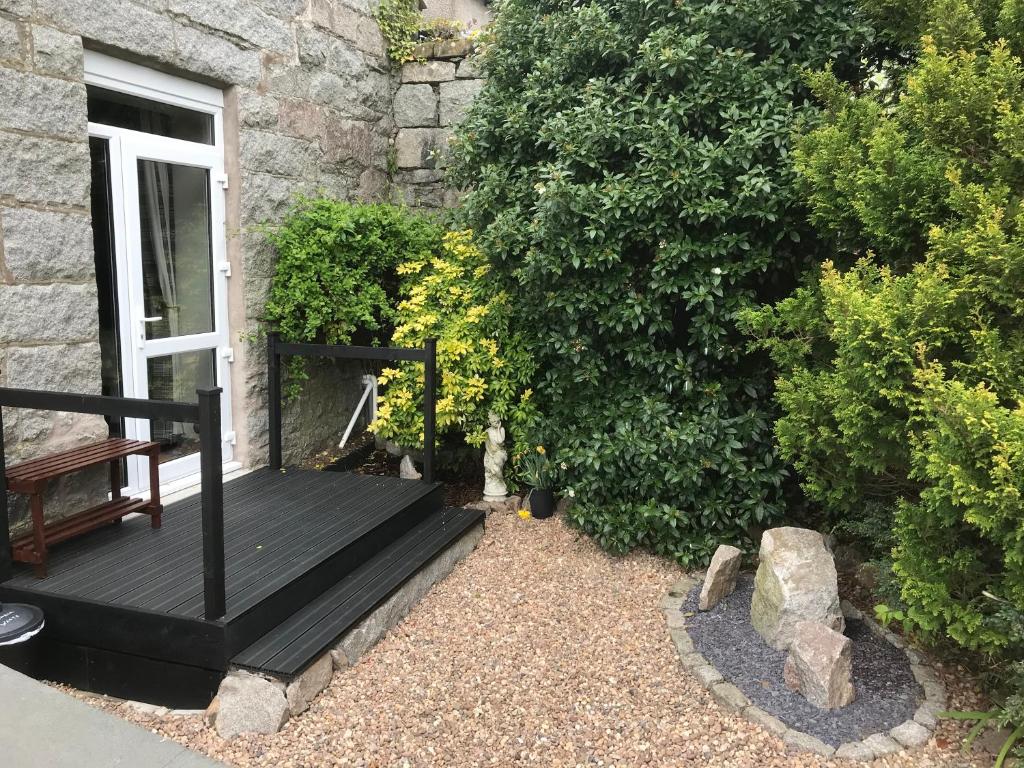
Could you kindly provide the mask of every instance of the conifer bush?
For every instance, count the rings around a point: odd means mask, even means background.
[[[840,79],[855,75],[869,30],[845,0],[588,0],[504,0],[481,57],[488,81],[454,140],[453,178],[469,187],[461,212],[501,285],[514,299],[514,324],[537,368],[534,401],[544,416],[543,442],[557,455],[563,489],[575,492],[574,521],[614,552],[642,545],[686,563],[706,560],[718,542],[745,540],[753,528],[778,519],[785,468],[772,443],[771,372],[763,355],[746,353],[736,318],[745,308],[786,293],[795,267],[823,257],[797,193],[791,143],[794,128],[817,115],[801,73],[829,65]]]
[[[827,72],[813,77],[815,92],[827,106],[827,122],[808,132],[796,145],[797,166],[815,223],[835,244],[835,255],[792,296],[746,318],[782,369],[776,396],[783,412],[775,427],[783,455],[795,464],[806,492],[838,522],[862,514],[866,503],[887,505],[894,518],[894,564],[902,605],[880,607],[883,618],[900,620],[923,640],[954,643],[982,660],[1004,695],[1000,721],[1024,724],[1024,687],[1014,694],[1003,687],[1013,680],[1020,684],[1020,659],[1024,657],[1024,287],[1024,70],[1020,57],[1024,18],[1019,1],[969,3],[962,0],[939,0],[922,10],[904,2],[872,0],[892,24],[887,37],[899,43],[921,34],[888,71],[855,95]]]

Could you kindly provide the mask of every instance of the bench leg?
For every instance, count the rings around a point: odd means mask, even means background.
[[[149,453],[149,463],[151,506],[151,526],[154,530],[160,528],[162,523],[161,518],[162,507],[160,499],[159,456],[159,447],[157,447]]]
[[[120,499],[122,495],[121,493],[123,484],[122,480],[121,465],[121,461],[116,459],[110,462],[110,487],[112,500]]]
[[[120,460],[115,459],[110,462],[109,469],[111,499],[116,500],[122,498],[122,481],[121,464]],[[119,517],[112,521],[116,524],[120,524],[123,519]]]
[[[34,565],[35,578],[42,579],[47,577],[47,549],[45,539],[45,524],[43,510],[42,490],[30,496],[30,505],[33,528],[33,538],[35,553],[40,559],[39,563]]]

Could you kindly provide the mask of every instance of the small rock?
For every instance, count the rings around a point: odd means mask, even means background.
[[[834,562],[821,534],[811,530],[792,527],[769,529],[763,534],[760,549],[760,562],[755,578],[755,589],[751,605],[751,623],[767,643],[778,650],[788,650],[797,623],[801,621],[817,622],[839,632],[843,631],[845,623],[839,604],[838,578]]]
[[[708,664],[706,658],[698,652],[693,651],[681,657],[682,663],[689,668],[694,668],[704,666]]]
[[[252,674],[236,671],[227,675],[221,684],[217,694],[218,704],[215,722],[217,732],[223,739],[230,739],[245,733],[273,734],[278,732],[289,719],[289,705],[281,685]]]
[[[975,741],[974,745],[979,748],[992,755],[998,755],[1006,741],[1010,735],[1010,730],[1006,728],[985,728]]]
[[[670,630],[675,629],[681,629],[685,628],[686,620],[685,616],[681,611],[675,610],[666,610],[665,613],[666,619],[666,623]]]
[[[330,652],[334,669],[339,670],[345,669],[351,666],[351,662],[343,649],[335,648]]]
[[[681,657],[689,654],[694,653],[694,646],[692,640],[687,632],[682,628],[676,627],[670,629],[670,635],[678,653]]]
[[[702,684],[707,688],[723,680],[721,674],[712,665],[704,665],[693,668],[693,673]]]
[[[861,742],[852,742],[841,745],[835,752],[835,757],[854,761],[867,762],[873,760],[875,755],[872,749]]]
[[[871,750],[875,757],[880,757],[900,751],[901,747],[895,740],[885,734],[878,733],[865,738],[862,742],[863,745]]]
[[[760,726],[773,735],[779,737],[783,737],[789,729],[782,721],[758,707],[752,705],[743,710],[743,714],[746,718]]]
[[[789,729],[782,737],[785,743],[800,750],[812,752],[827,758],[833,756],[836,750],[834,748],[817,738],[805,733]]]
[[[840,608],[844,618],[854,620],[863,620],[863,613],[851,603],[847,600],[840,600]]]
[[[809,702],[822,709],[833,709],[845,706],[854,700],[855,693],[852,681],[852,643],[850,639],[826,626],[812,622],[801,622],[796,625],[796,632],[785,664],[784,675],[787,686],[800,692]]]
[[[864,562],[864,558],[862,554],[856,547],[846,544],[843,544],[833,547],[834,558],[836,565],[837,571],[844,574],[854,573],[859,566]]]
[[[744,709],[749,703],[747,697],[734,685],[730,683],[722,682],[712,686],[711,691],[712,697],[722,706],[729,711],[738,712]]]
[[[690,576],[684,576],[677,580],[670,588],[668,594],[674,597],[686,597],[693,588],[696,582]]]
[[[331,654],[325,653],[308,667],[287,686],[286,695],[291,716],[295,716],[307,710],[312,702],[319,693],[325,689],[330,682],[333,674],[334,664]]]
[[[927,743],[930,737],[930,732],[922,725],[912,720],[909,720],[890,730],[889,735],[895,740],[904,746],[910,748],[922,746]]]
[[[422,478],[422,474],[416,470],[415,466],[411,457],[407,454],[402,457],[400,464],[400,478],[408,480],[418,480]]]
[[[139,714],[146,715],[153,717],[162,717],[168,714],[170,710],[166,707],[133,700],[127,700],[125,704]]]
[[[879,573],[879,569],[874,563],[866,562],[858,566],[854,573],[854,578],[861,588],[868,592],[874,592],[878,585]]]
[[[712,559],[705,578],[699,598],[698,607],[701,611],[709,610],[734,591],[742,560],[742,552],[735,547],[727,545],[721,545],[717,549]]]
[[[933,703],[926,701],[919,706],[915,714],[914,719],[916,722],[929,729],[934,729],[938,723],[938,713],[943,710]]]

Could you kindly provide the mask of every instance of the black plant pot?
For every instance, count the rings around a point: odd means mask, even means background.
[[[552,490],[534,488],[530,493],[530,513],[533,518],[540,519],[546,519],[552,517],[554,510],[554,494]]]

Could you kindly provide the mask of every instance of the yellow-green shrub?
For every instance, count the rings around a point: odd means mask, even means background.
[[[514,441],[525,431],[532,417],[531,393],[527,386],[533,369],[529,358],[509,324],[514,310],[507,294],[496,289],[488,263],[474,243],[470,231],[446,233],[439,256],[412,260],[400,265],[399,273],[403,279],[393,346],[420,347],[427,338],[437,338],[439,384],[436,425],[438,434],[460,432],[471,446],[483,444],[488,414],[491,410],[504,420]],[[384,438],[409,447],[422,445],[423,365],[410,363],[384,370],[379,381],[386,386],[371,430]]]

